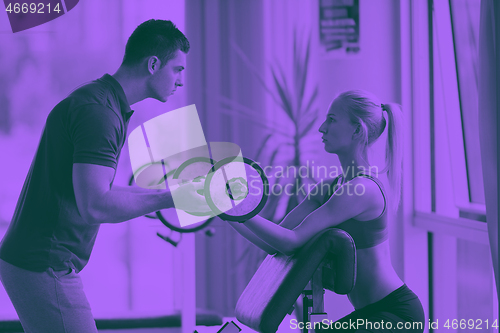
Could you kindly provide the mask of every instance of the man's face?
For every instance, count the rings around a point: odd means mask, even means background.
[[[156,64],[151,76],[148,81],[149,96],[162,102],[166,102],[169,96],[173,94],[178,87],[183,86],[183,73],[182,73],[186,66],[186,54],[180,50],[176,50],[174,58],[170,59],[164,67],[159,68],[159,64]]]

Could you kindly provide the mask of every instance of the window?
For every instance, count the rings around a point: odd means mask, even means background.
[[[449,217],[461,217],[485,222],[484,194],[479,141],[479,132],[477,116],[478,112],[477,44],[479,32],[479,12],[480,0],[459,0],[455,1],[432,1],[432,21],[430,25],[432,36],[430,71],[431,92],[430,111],[429,115],[431,138],[430,147],[431,211]]]
[[[470,202],[485,204],[483,184],[479,141],[478,114],[478,51],[480,4],[480,0],[454,0],[450,1],[454,47],[457,72],[463,135],[465,143],[465,151]]]
[[[497,318],[498,307],[485,219],[485,212],[477,115],[478,111],[477,44],[479,32],[479,12],[480,0],[430,0],[412,2],[413,34],[412,48],[414,124],[415,200],[414,225],[428,231],[428,314],[431,321],[445,322],[449,318],[474,318],[481,315],[491,321]]]

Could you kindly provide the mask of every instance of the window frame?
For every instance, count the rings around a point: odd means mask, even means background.
[[[457,87],[455,96],[451,93],[443,96],[444,101],[436,98],[434,83],[438,82],[442,86],[446,84],[434,75],[445,68],[436,67],[433,58],[429,54],[435,54],[435,43],[428,45],[434,36],[429,34],[434,28],[429,19],[429,7],[438,1],[409,0],[411,48],[410,53],[411,78],[407,84],[403,75],[403,87],[410,84],[412,115],[411,133],[412,137],[413,201],[412,228],[405,235],[404,241],[412,251],[419,251],[420,258],[405,254],[405,261],[419,267],[418,272],[405,264],[405,279],[409,285],[418,286],[417,293],[421,299],[425,311],[432,320],[436,318],[456,318],[458,314],[457,309],[448,305],[457,303],[457,261],[447,259],[440,255],[444,250],[453,252],[451,256],[456,256],[452,249],[456,246],[459,239],[485,244],[489,244],[487,225],[478,218],[486,212],[483,204],[470,203],[467,178],[460,184],[459,193],[454,192],[446,207],[454,206],[454,214],[443,215],[439,195],[443,193],[449,194],[450,189],[443,188],[442,184],[436,184],[442,172],[436,168],[436,163],[440,163],[446,158],[461,158],[461,164],[448,163],[452,180],[466,176],[465,146],[461,135],[462,143],[451,140],[462,127],[460,113],[456,113],[460,119],[460,124],[455,117],[450,125],[445,127],[448,132],[443,142],[450,146],[450,156],[439,156],[440,149],[436,149],[436,145],[441,143],[432,131],[438,119],[435,112],[436,105],[447,103],[448,109],[441,117],[449,117],[449,111],[454,111],[449,106],[450,97],[460,107]],[[454,70],[455,78],[457,74],[454,53],[453,62],[445,64],[447,70]],[[498,301],[493,297],[494,314],[498,312]],[[402,9],[401,25],[403,37],[405,23]],[[418,246],[414,240],[417,236],[426,247]],[[423,281],[417,282],[412,273],[421,275]],[[437,279],[446,275],[456,276],[450,280]],[[440,36],[447,31],[438,25]],[[417,230],[427,233],[426,240]],[[402,65],[405,54],[402,48]],[[448,6],[448,15],[451,23],[450,11]],[[403,196],[403,202],[409,199]],[[451,25],[447,33],[451,33]],[[423,261],[427,267],[423,269]],[[442,297],[445,294],[451,298]]]
[[[420,186],[415,188],[415,211],[419,213],[437,213],[436,224],[443,220],[439,217],[444,216],[450,218],[467,219],[480,223],[485,223],[486,210],[484,204],[470,202],[470,193],[463,122],[459,90],[459,79],[452,27],[451,7],[449,1],[432,1],[433,7],[432,19],[433,40],[432,51],[425,47],[423,43],[429,43],[429,36],[422,35],[417,38],[418,30],[414,27],[411,38],[415,39],[412,51],[413,83],[413,98],[419,100],[413,104],[419,112],[414,116],[415,154],[415,180]],[[441,123],[445,123],[446,137],[435,135],[434,128]],[[453,201],[446,198],[446,194],[449,190],[448,185],[453,187]],[[448,177],[445,167],[451,171],[451,179],[445,180],[441,179]],[[433,55],[433,59],[424,60],[429,57],[431,51]],[[420,9],[420,16],[425,15],[424,10]],[[425,94],[426,86],[430,86],[429,92]],[[420,29],[424,26],[424,22],[419,22]]]

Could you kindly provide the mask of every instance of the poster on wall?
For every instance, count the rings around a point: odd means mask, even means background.
[[[319,0],[319,25],[320,43],[325,54],[329,57],[347,57],[359,54],[360,50],[359,8],[359,0]]]

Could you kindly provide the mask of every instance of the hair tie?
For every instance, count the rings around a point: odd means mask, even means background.
[[[383,111],[387,111],[386,108],[385,104],[381,104],[381,107]]]

